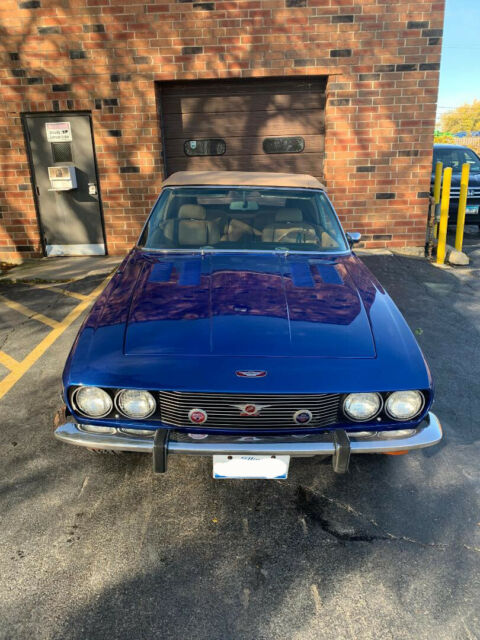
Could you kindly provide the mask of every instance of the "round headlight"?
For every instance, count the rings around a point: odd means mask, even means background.
[[[399,391],[391,393],[386,400],[385,408],[388,415],[395,420],[402,421],[406,421],[412,419],[420,413],[424,405],[424,398],[422,393],[413,389],[412,391]]]
[[[381,408],[382,402],[380,395],[377,393],[352,393],[345,398],[344,405],[344,411],[347,416],[353,420],[358,421],[366,421],[371,419],[377,415]]]
[[[101,388],[93,387],[79,387],[74,393],[72,399],[79,411],[81,413],[86,416],[97,418],[102,418],[108,415],[111,411],[113,407],[112,399],[108,393]]]
[[[156,408],[156,402],[152,394],[147,391],[137,390],[121,390],[116,397],[116,405],[120,412],[123,413],[126,417],[136,419],[144,419],[152,415]]]

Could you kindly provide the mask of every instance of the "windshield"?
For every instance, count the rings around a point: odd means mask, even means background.
[[[462,165],[466,163],[470,164],[470,172],[480,172],[480,161],[474,152],[467,148],[448,148],[436,149],[434,155],[433,170],[435,170],[435,166],[437,162],[442,162],[445,167],[452,167],[453,172],[461,172]]]
[[[278,188],[274,189],[249,187],[243,188],[183,187],[164,189],[150,216],[139,243],[147,249],[221,249],[335,252],[348,250],[345,239],[335,213],[324,193],[316,190]]]

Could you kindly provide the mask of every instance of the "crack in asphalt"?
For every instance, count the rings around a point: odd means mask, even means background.
[[[480,548],[465,544],[457,545],[435,542],[424,542],[408,536],[394,534],[386,530],[374,519],[362,513],[348,504],[339,501],[323,494],[319,494],[299,484],[296,491],[296,506],[301,515],[318,524],[326,533],[343,542],[360,542],[391,541],[405,542],[427,548],[433,548],[444,550],[455,548],[464,549],[476,553],[480,553]],[[357,518],[367,522],[380,531],[380,535],[370,534],[364,531],[351,533],[339,530],[324,514],[325,506],[332,505],[345,511]]]
[[[18,327],[18,325],[13,327],[5,334],[5,335],[0,342],[0,350],[3,350],[3,348],[7,343],[9,339],[13,332],[15,332]]]
[[[333,504],[336,506],[341,506],[336,501],[321,494],[316,494],[312,491],[300,485],[296,489],[296,502],[297,510],[305,517],[311,521],[318,524],[325,532],[339,540],[346,542],[372,542],[376,540],[386,540],[390,538],[386,535],[372,535],[362,531],[351,533],[344,531],[340,531],[324,514],[326,506]]]

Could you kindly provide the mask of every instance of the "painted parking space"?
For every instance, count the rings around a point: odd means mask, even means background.
[[[8,367],[2,364],[3,361],[2,356],[4,355],[1,351],[0,353],[0,381],[9,373],[11,369]]]
[[[5,289],[0,289],[0,302],[23,313],[28,317],[33,312],[38,315],[37,319],[54,328],[56,323],[60,321],[77,305],[80,300],[65,295],[64,290],[48,288],[43,285],[18,283]]]
[[[0,401],[64,332],[90,305],[97,298],[112,276],[85,278],[88,282],[74,281],[60,284],[54,283],[23,282],[19,283],[2,283],[0,293]]]
[[[4,353],[6,358],[10,357],[16,360],[21,360],[28,355],[29,351],[44,338],[51,331],[51,327],[35,319],[28,317],[9,307],[0,301],[0,352]]]
[[[0,295],[0,302],[11,309],[21,314],[30,319],[38,321],[52,328],[56,328],[58,321],[52,318],[46,316],[42,313],[36,312],[30,307],[25,306],[23,303],[7,298],[4,296]]]

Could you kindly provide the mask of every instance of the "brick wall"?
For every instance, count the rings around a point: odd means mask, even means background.
[[[26,112],[87,110],[92,113],[109,253],[123,253],[133,244],[157,193],[162,177],[160,133],[155,94],[155,81],[179,79],[246,77],[319,74],[329,76],[328,86],[325,176],[330,195],[346,228],[363,232],[367,247],[423,245],[424,241],[445,0],[242,0],[232,1],[78,0],[2,0],[0,7],[1,41],[0,98],[0,259],[13,260],[23,256],[42,255],[20,114]]]

